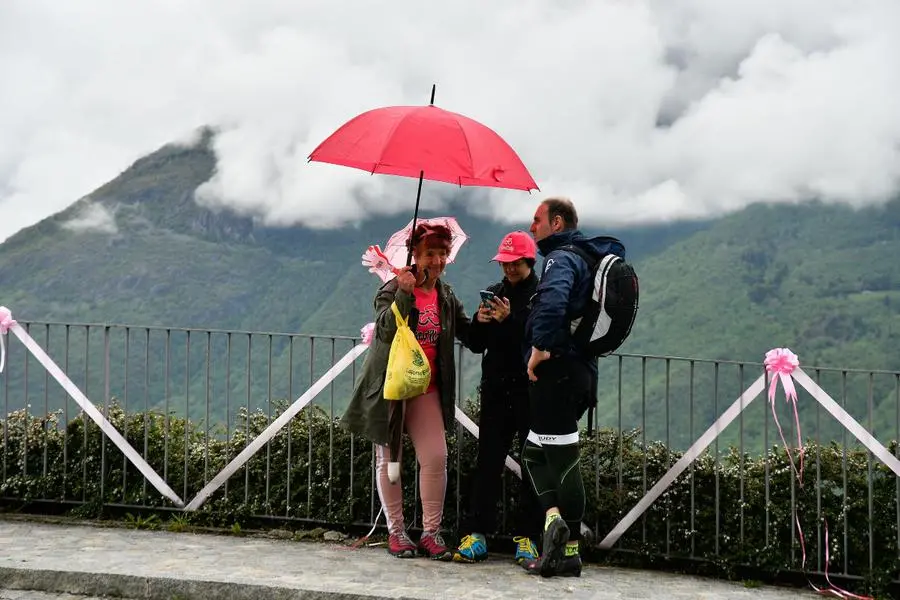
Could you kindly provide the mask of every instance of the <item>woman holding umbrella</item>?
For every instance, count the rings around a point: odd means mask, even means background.
[[[376,485],[386,516],[389,533],[389,553],[400,558],[414,557],[417,553],[436,560],[451,560],[453,555],[440,534],[447,481],[447,450],[445,432],[453,423],[455,402],[456,375],[453,339],[467,342],[470,320],[450,286],[440,279],[446,266],[452,243],[451,233],[448,227],[423,223],[416,228],[409,241],[416,265],[400,269],[397,277],[382,285],[375,297],[375,334],[349,405],[342,419],[343,426],[351,432],[363,436],[376,444]],[[410,436],[420,468],[419,481],[423,511],[423,533],[417,545],[408,537],[404,523],[401,481],[391,484],[388,475],[390,402],[384,399],[383,390],[390,347],[396,332],[396,322],[391,306],[395,301],[402,317],[412,316],[410,324],[429,362],[432,373],[431,384],[423,395],[400,402],[406,431]]]

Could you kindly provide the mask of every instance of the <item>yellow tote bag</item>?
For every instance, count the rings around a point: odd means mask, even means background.
[[[397,326],[397,330],[392,343],[389,355],[383,392],[384,398],[388,400],[403,400],[423,394],[430,384],[431,374],[429,363],[420,345],[408,325],[407,320],[402,317],[396,303],[392,303],[391,308],[395,316]]]

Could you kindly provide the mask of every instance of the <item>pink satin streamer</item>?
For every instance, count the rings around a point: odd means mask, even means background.
[[[12,317],[10,310],[4,306],[0,306],[0,373],[2,373],[5,367],[6,358],[5,337],[11,327],[15,326],[17,323]]]
[[[803,462],[804,452],[797,405],[797,392],[791,374],[799,365],[798,357],[793,352],[786,348],[776,348],[767,352],[765,359],[766,370],[771,377],[768,396],[775,422],[780,436],[784,445],[793,470],[802,484]],[[786,401],[792,405],[795,420],[799,469],[795,464],[791,450],[784,436],[775,408],[775,400],[779,381],[781,382],[785,392]]]
[[[812,589],[818,593],[824,595],[828,595],[843,599],[870,600],[875,600],[874,597],[857,595],[837,586],[831,582],[828,570],[828,566],[830,562],[830,551],[829,532],[827,522],[825,518],[825,579],[831,588],[820,588],[809,582]]]
[[[798,356],[787,348],[775,348],[766,353],[764,364],[771,378],[768,394],[774,420],[789,459],[792,469],[797,476],[799,487],[803,488],[803,462],[804,452],[797,403],[798,398],[792,375],[793,371],[799,366]],[[791,449],[785,438],[775,410],[775,401],[779,380],[784,388],[786,401],[792,404],[797,434],[797,447],[799,468],[795,465]],[[830,554],[827,521],[825,519],[825,578],[830,588],[820,588],[809,582],[810,586],[818,593],[844,599],[875,600],[871,597],[856,595],[833,584],[830,579],[828,569]],[[801,568],[804,572],[807,558],[803,532],[798,514],[795,511],[794,520],[798,532],[802,557]]]

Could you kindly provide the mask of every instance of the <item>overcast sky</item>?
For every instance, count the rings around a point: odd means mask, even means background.
[[[361,219],[366,213],[410,206],[416,182],[305,161],[309,152],[338,126],[359,112],[382,105],[427,103],[432,82],[438,84],[436,104],[479,120],[499,132],[517,151],[542,189],[540,195],[495,191],[481,209],[509,218],[529,219],[538,199],[549,194],[571,195],[587,223],[608,225],[720,214],[759,200],[793,202],[812,197],[858,205],[882,201],[900,188],[900,2],[891,0],[462,0],[453,2],[289,0],[128,0],[3,0],[0,4],[0,228],[0,239],[65,207],[112,178],[139,157],[172,140],[187,140],[199,125],[218,125],[218,176],[202,189],[202,202],[230,205],[273,224],[336,225]],[[434,207],[455,188],[435,182],[424,187],[425,206]]]

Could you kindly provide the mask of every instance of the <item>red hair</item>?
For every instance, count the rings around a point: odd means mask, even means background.
[[[413,235],[407,241],[407,247],[415,248],[420,242],[427,241],[428,247],[443,247],[449,251],[452,245],[452,235],[450,229],[442,224],[434,225],[420,222],[417,226]]]

